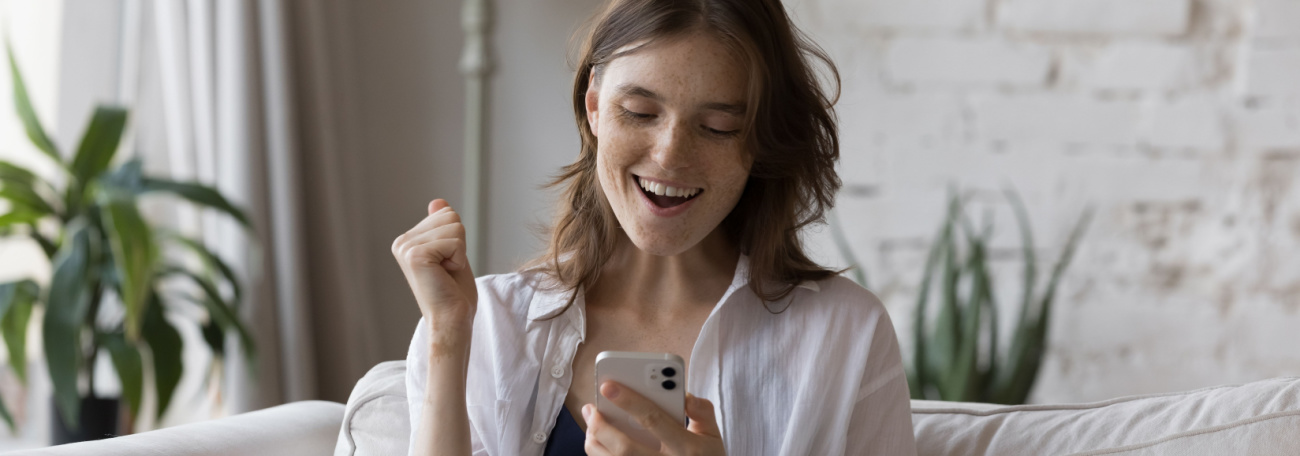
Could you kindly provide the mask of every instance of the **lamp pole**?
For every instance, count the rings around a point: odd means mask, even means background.
[[[467,253],[472,269],[481,274],[487,272],[483,269],[486,253],[484,247],[486,211],[486,205],[483,196],[486,177],[483,171],[483,158],[485,150],[485,139],[487,78],[491,70],[487,47],[490,11],[486,0],[465,0],[462,7],[462,25],[465,35],[464,46],[460,62],[460,70],[466,80],[466,112],[465,119],[463,191],[464,199],[460,210],[467,234]]]

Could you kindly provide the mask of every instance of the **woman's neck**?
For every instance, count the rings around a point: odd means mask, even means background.
[[[587,292],[588,305],[608,306],[638,313],[651,317],[670,317],[675,314],[700,310],[700,306],[712,307],[721,297],[733,280],[739,257],[739,251],[719,227],[694,247],[675,255],[661,256],[648,253],[638,248],[625,236],[620,236],[610,259],[603,268],[595,286]]]

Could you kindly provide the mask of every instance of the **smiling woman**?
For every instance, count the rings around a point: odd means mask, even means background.
[[[821,60],[836,81],[834,65],[792,25],[778,0],[614,0],[593,19],[575,76],[573,100],[582,146],[577,158],[550,185],[563,189],[548,251],[516,273],[473,278],[465,252],[466,233],[458,215],[443,199],[430,202],[427,218],[396,240],[392,247],[423,312],[408,354],[407,384],[413,454],[819,454],[914,454],[908,391],[892,323],[876,296],[807,258],[799,239],[801,228],[821,220],[840,184],[834,168],[839,151],[831,98],[819,83],[810,61]],[[673,384],[685,385],[687,423],[637,392],[637,385],[595,381],[597,355],[606,351],[651,352],[684,362]],[[597,395],[625,412],[632,422],[607,417],[592,404]],[[649,448],[625,433],[629,425],[651,432],[660,445]]]

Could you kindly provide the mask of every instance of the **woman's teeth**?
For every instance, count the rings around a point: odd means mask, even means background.
[[[639,185],[648,192],[653,194],[663,196],[691,198],[701,190],[697,188],[678,188],[644,180],[638,177]]]

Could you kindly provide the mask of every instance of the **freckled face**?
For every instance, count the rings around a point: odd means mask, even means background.
[[[597,162],[599,182],[622,228],[637,247],[654,255],[675,255],[692,248],[714,230],[736,205],[744,189],[752,163],[751,155],[744,149],[742,136],[747,82],[745,68],[733,55],[730,49],[708,34],[695,33],[670,40],[661,40],[607,64],[599,82],[595,81],[586,97],[589,123],[598,139]],[[657,192],[690,196],[687,202],[665,208],[651,195]]]

